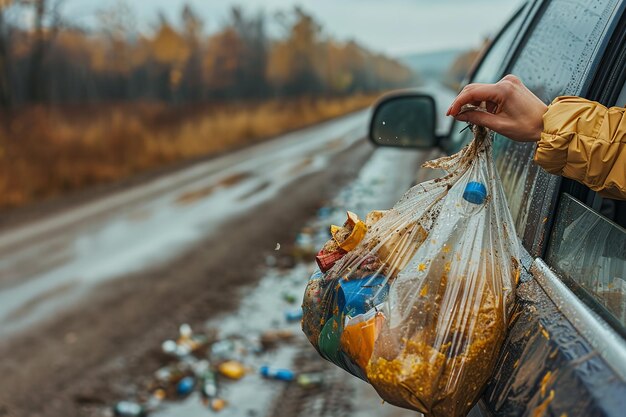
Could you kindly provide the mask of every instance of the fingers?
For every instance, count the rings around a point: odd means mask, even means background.
[[[498,111],[498,104],[489,101],[487,102],[486,103],[486,110],[490,113],[497,113]]]
[[[449,115],[456,116],[460,110],[462,106],[469,103],[482,102],[484,101],[493,103],[491,108],[496,108],[502,99],[501,94],[502,96],[501,88],[495,84],[469,84],[462,90],[453,102],[445,115]]]
[[[466,113],[458,114],[455,119],[468,122],[472,124],[489,128],[490,130],[499,131],[502,126],[502,121],[500,116],[486,112],[478,111],[471,111]]]

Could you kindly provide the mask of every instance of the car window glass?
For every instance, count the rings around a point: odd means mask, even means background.
[[[622,326],[626,325],[626,230],[605,218],[568,194],[563,193],[560,200],[558,213],[547,250],[546,260],[551,268],[555,269],[576,292],[588,295],[588,301],[592,308],[598,306]]]
[[[519,12],[515,17],[502,31],[488,51],[471,80],[472,83],[492,83],[496,82],[500,79],[505,56],[509,51],[512,43],[518,33],[523,22],[524,12]],[[451,150],[455,151],[471,140],[472,135],[469,129],[463,130],[466,123],[455,121],[452,127],[451,140]]]
[[[491,47],[472,78],[472,83],[492,83],[498,80],[503,66],[503,61],[510,49],[510,47],[518,32],[523,21],[524,13],[518,13],[513,21],[511,21],[507,27],[503,29],[496,41]]]
[[[511,70],[516,75],[538,96],[546,103],[550,103],[557,96],[571,94],[580,94],[580,87],[587,75],[588,65],[599,44],[612,12],[616,6],[616,0],[600,0],[592,2],[565,0],[553,0],[548,6],[521,51]],[[527,224],[539,224],[548,213],[542,214],[539,209],[532,210],[538,200],[544,201],[546,193],[553,194],[555,190],[548,190],[544,185],[551,181],[548,174],[542,171],[532,162],[536,144],[529,143],[517,143],[495,134],[494,155],[518,234],[522,238]],[[552,181],[553,188],[558,187],[558,181]],[[536,196],[530,193],[536,190]]]
[[[552,0],[522,51],[512,72],[523,77],[523,81],[546,103],[567,91],[575,90],[582,80],[586,66],[601,39],[611,13],[616,6],[617,0],[576,1],[568,0]]]

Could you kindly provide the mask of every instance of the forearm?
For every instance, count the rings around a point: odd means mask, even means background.
[[[600,104],[577,97],[566,97],[556,98],[543,116],[544,126],[535,156],[535,162],[551,173],[564,176],[580,182],[602,195],[613,198],[626,199],[626,124],[625,109],[616,107],[608,109]]]

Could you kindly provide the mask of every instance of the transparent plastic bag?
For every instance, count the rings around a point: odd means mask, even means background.
[[[518,244],[502,187],[492,160],[490,131],[473,126],[475,139],[457,154],[427,162],[424,166],[444,169],[448,175],[413,186],[388,212],[371,212],[363,222],[350,212],[343,227],[333,226],[333,237],[318,254],[320,269],[309,280],[303,303],[303,331],[321,355],[349,372],[371,383],[383,399],[393,404],[437,417],[465,416],[477,400],[491,373],[505,335],[515,288],[520,273]]]

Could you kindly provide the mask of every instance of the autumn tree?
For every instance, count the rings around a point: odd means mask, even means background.
[[[213,97],[224,98],[228,98],[232,97],[232,92],[237,89],[238,76],[241,72],[243,51],[244,47],[243,41],[231,26],[213,35],[209,40],[203,64],[206,75],[207,85],[210,93]]]
[[[181,15],[182,21],[182,33],[189,51],[189,55],[182,72],[182,78],[178,92],[182,98],[192,101],[198,101],[204,97],[204,77],[202,64],[203,54],[203,49],[205,44],[203,36],[204,25],[204,21],[198,14],[189,4],[185,4],[182,9]]]
[[[201,100],[262,99],[273,97],[332,96],[377,91],[406,85],[411,81],[412,73],[397,61],[370,51],[355,41],[340,42],[324,34],[320,24],[309,14],[299,7],[275,17],[283,30],[278,36],[270,38],[266,28],[266,14],[245,14],[242,8],[234,7],[221,27],[207,36],[204,19],[189,5],[182,6],[180,24],[172,22],[162,14],[152,31],[139,32],[128,0],[119,0],[111,6],[100,10],[96,26],[82,27],[61,16],[60,7],[62,0],[0,0],[0,107],[27,102],[68,102],[120,100],[158,100],[173,103],[197,102]],[[23,20],[24,10],[34,17],[32,27],[15,23]],[[9,16],[21,17],[12,22]]]
[[[286,28],[287,34],[285,39],[275,42],[271,49],[267,71],[267,76],[269,80],[280,93],[291,95],[320,93],[321,89],[320,74],[323,70],[321,62],[321,26],[300,7],[295,7],[292,20],[285,19],[284,15],[278,15],[278,18]]]
[[[267,94],[268,86],[266,80],[267,54],[268,43],[265,32],[265,18],[263,14],[247,16],[240,7],[232,7],[229,19],[223,29],[211,37],[209,41],[204,63],[210,92],[218,97],[227,98],[260,98]]]
[[[268,56],[268,42],[265,30],[265,15],[262,13],[250,16],[246,16],[240,7],[233,7],[231,11],[230,25],[235,31],[243,43],[242,55],[240,59],[242,63],[240,71],[237,75],[238,81],[238,90],[236,94],[241,97],[260,97],[266,94],[268,87],[266,81],[266,73]]]
[[[188,60],[191,53],[190,47],[184,36],[175,29],[162,14],[157,32],[151,42],[151,47],[153,62],[157,69],[158,77],[157,82],[160,87],[158,90],[158,97],[162,99],[169,100],[173,99],[181,83],[183,75],[183,70]]]

